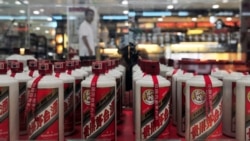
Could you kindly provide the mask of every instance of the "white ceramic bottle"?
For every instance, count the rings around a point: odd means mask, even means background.
[[[1,109],[0,116],[1,119],[0,124],[0,138],[4,140],[15,141],[19,139],[19,122],[18,93],[18,81],[8,75],[7,74],[7,63],[4,61],[0,61],[0,105]]]
[[[135,108],[135,140],[151,140],[164,139],[168,139],[170,132],[170,128],[169,124],[170,118],[170,107],[169,107],[171,95],[169,94],[170,86],[170,82],[163,77],[159,75],[159,62],[155,61],[148,61],[147,66],[145,70],[146,76],[141,79],[136,81]]]
[[[29,76],[25,73],[23,71],[23,63],[21,62],[11,62],[10,67],[11,72],[10,76],[17,80],[19,84],[19,131],[20,135],[28,134],[27,133],[27,118],[26,118],[24,113],[27,99],[27,82],[33,78]]]
[[[75,130],[75,120],[72,119],[75,119],[75,98],[75,78],[72,76],[65,73],[66,69],[65,64],[65,62],[61,61],[57,61],[55,62],[54,63],[54,73],[53,75],[63,81],[64,88],[63,86],[64,92],[64,135],[67,136],[73,134]]]
[[[86,79],[81,82],[81,93],[82,97],[81,101],[82,107],[81,113],[82,117],[81,130],[82,138],[87,140],[91,139],[98,140],[110,140],[115,141],[117,136],[116,117],[116,81],[105,74],[105,62],[101,61],[95,61],[92,65],[93,74]],[[95,128],[91,127],[96,124]]]
[[[208,75],[197,75],[186,81],[185,101],[186,105],[185,113],[186,119],[186,132],[185,134],[186,140],[192,141],[193,140],[208,140],[217,139],[222,136],[222,81]]]
[[[39,76],[27,82],[28,92],[28,98],[26,106],[25,113],[28,119],[28,140],[64,140],[64,108],[63,81],[59,79],[52,75],[52,64],[45,61],[39,63],[38,66]]]

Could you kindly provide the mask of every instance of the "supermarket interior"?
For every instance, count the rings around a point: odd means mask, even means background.
[[[250,139],[250,1],[246,0],[107,0],[0,0],[0,140],[6,141],[45,140],[69,141],[80,140],[112,141],[143,140],[169,140],[173,141],[212,140],[243,141]]]

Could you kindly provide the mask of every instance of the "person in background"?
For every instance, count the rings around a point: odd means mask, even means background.
[[[95,13],[93,12],[95,11],[89,8],[85,11],[85,19],[81,24],[79,30],[79,54],[80,60],[95,59],[95,41],[94,32],[91,25],[93,21]]]

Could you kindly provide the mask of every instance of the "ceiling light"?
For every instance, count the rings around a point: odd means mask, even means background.
[[[163,21],[163,18],[159,18],[156,20],[160,21]]]
[[[193,20],[191,21],[197,21],[197,18],[195,17],[191,19]]]
[[[232,18],[231,17],[227,17],[226,20],[227,21],[232,21]]]
[[[13,23],[14,26],[18,26],[18,23],[16,22]]]
[[[28,0],[24,0],[23,3],[25,4],[29,4],[29,1]]]
[[[209,19],[210,23],[214,23],[217,19],[216,17],[212,16],[211,15]]]
[[[40,30],[40,27],[36,27],[36,30]]]
[[[17,5],[21,5],[21,2],[19,1],[15,1],[16,6]]]
[[[18,12],[24,14],[25,12],[25,10],[21,10]]]
[[[168,4],[167,9],[173,9],[175,7],[173,5],[169,5]]]
[[[128,14],[130,12],[128,10],[124,10],[123,13],[124,14]]]
[[[174,4],[177,4],[178,2],[178,0],[172,0],[173,5]]]
[[[44,9],[40,9],[40,12],[44,12]]]
[[[38,11],[33,11],[33,14],[37,15],[41,13]]]
[[[218,9],[220,6],[217,4],[216,4],[211,7],[214,9]]]
[[[50,32],[47,30],[45,30],[45,33],[48,34]]]
[[[128,1],[127,0],[123,0],[122,3],[124,5],[128,5]]]
[[[52,19],[53,18],[49,17],[48,16],[47,21],[52,21]]]
[[[228,0],[222,0],[222,3],[228,3]]]

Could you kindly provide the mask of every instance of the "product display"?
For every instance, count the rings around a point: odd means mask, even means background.
[[[117,117],[116,108],[116,84],[116,80],[112,79],[105,74],[105,62],[101,61],[97,61],[92,63],[93,74],[91,75],[81,83],[81,91],[82,97],[81,101],[82,107],[81,113],[82,120],[81,127],[82,139],[91,139],[106,140],[115,141],[117,136],[116,115]]]
[[[146,140],[165,139],[169,137],[170,133],[169,122],[170,124],[170,106],[169,108],[170,100],[170,94],[168,93],[170,88],[170,82],[163,77],[159,76],[159,62],[151,61],[152,62],[147,62],[147,66],[145,70],[146,76],[141,79],[136,81],[135,102],[136,100],[135,107],[135,140]]]
[[[35,77],[39,76],[38,69],[38,62],[34,60],[28,60],[27,63],[29,71],[28,69],[27,74],[31,77]]]
[[[8,75],[7,74],[7,63],[4,61],[0,61],[0,138],[4,140],[15,141],[19,139],[19,99],[18,95],[19,95],[18,85],[18,81]]]
[[[195,140],[217,139],[222,137],[222,82],[216,78],[214,78],[208,75],[199,75],[201,76],[196,76],[186,81],[185,99],[186,106],[185,113],[186,119],[186,129],[185,138],[190,141]]]
[[[66,136],[71,135],[74,133],[75,129],[75,120],[72,119],[75,119],[75,83],[75,79],[74,77],[70,75],[65,73],[66,71],[65,62],[63,62],[57,61],[59,62],[54,62],[54,76],[62,80],[63,82],[64,100],[64,135]]]
[[[28,92],[28,98],[26,106],[25,113],[28,119],[28,139],[31,140],[60,140],[60,141],[64,139],[64,102],[63,81],[59,79],[52,75],[52,64],[45,61],[41,61],[38,65],[39,76],[27,82]]]
[[[19,132],[21,135],[26,134],[27,134],[27,118],[25,116],[25,109],[27,98],[27,82],[33,78],[29,76],[28,77],[27,73],[23,72],[23,63],[21,62],[11,62],[10,67],[11,72],[10,76],[17,80],[19,84]]]

